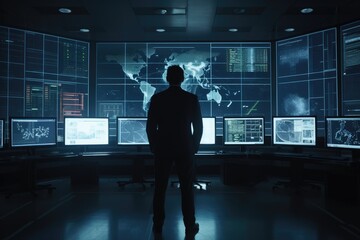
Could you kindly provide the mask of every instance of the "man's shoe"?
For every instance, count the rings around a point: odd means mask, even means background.
[[[194,237],[199,231],[199,225],[200,224],[196,223],[194,225],[190,227],[186,227],[185,233],[186,235],[186,237]]]

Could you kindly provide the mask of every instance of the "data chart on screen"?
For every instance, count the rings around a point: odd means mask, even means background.
[[[224,132],[223,137],[225,145],[241,145],[264,144],[264,118],[256,118],[234,117],[224,117],[223,122],[223,130]]]
[[[10,132],[11,146],[14,147],[44,146],[55,145],[57,144],[57,132],[56,119],[54,118],[46,119],[48,118],[10,118]]]
[[[121,145],[145,145],[149,144],[148,138],[147,137],[146,128],[147,118],[118,118],[117,120],[118,132],[118,144]]]
[[[310,146],[316,146],[316,117],[273,117],[273,144],[284,145],[289,145]]]
[[[108,118],[65,118],[65,123],[64,127],[65,135],[65,142],[64,140],[65,145],[105,145],[109,144],[109,122]]]

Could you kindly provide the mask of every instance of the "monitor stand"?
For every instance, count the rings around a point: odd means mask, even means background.
[[[146,180],[144,177],[144,173],[145,163],[144,158],[148,155],[147,153],[143,154],[141,154],[143,151],[143,146],[136,146],[136,152],[135,154],[131,154],[127,157],[131,158],[133,164],[132,165],[132,175],[131,179],[127,180],[121,180],[117,181],[119,187],[123,188],[124,187],[131,184],[141,184],[145,191],[146,187],[145,183],[150,183],[148,184],[154,185],[155,181],[153,180]]]

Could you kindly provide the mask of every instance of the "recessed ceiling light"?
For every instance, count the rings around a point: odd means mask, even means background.
[[[229,28],[228,31],[231,32],[237,32],[239,30],[236,28]]]
[[[306,14],[313,12],[315,10],[312,8],[303,8],[302,10],[301,8],[301,13]]]
[[[292,27],[284,29],[285,32],[291,32],[295,31],[295,28],[290,28]]]
[[[156,9],[154,10],[155,14],[159,14],[163,15],[167,14],[168,10],[167,12],[167,9],[162,9],[161,7],[160,9]]]
[[[90,32],[90,30],[86,28],[82,28],[81,27],[80,32],[86,33]]]
[[[157,28],[156,31],[159,32],[165,32],[166,30],[162,28]]]
[[[233,9],[233,12],[236,14],[244,14],[246,11],[246,9],[242,8],[237,8]]]
[[[61,13],[68,14],[72,12],[71,9],[67,8],[60,8],[57,10]]]

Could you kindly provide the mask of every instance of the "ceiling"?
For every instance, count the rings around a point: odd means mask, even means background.
[[[0,25],[24,29],[87,41],[138,41],[142,42],[147,41],[272,41],[338,26],[360,19],[360,0],[354,0],[101,0],[22,0],[2,0],[0,4]],[[64,7],[73,10],[68,14],[62,14],[57,10]],[[312,7],[314,12],[306,14],[301,13],[300,9]],[[85,27],[91,31],[86,33],[78,30]],[[294,32],[285,32],[285,28],[295,28]],[[166,32],[157,32],[156,28],[163,28]],[[229,28],[236,28],[237,32],[230,32]]]

